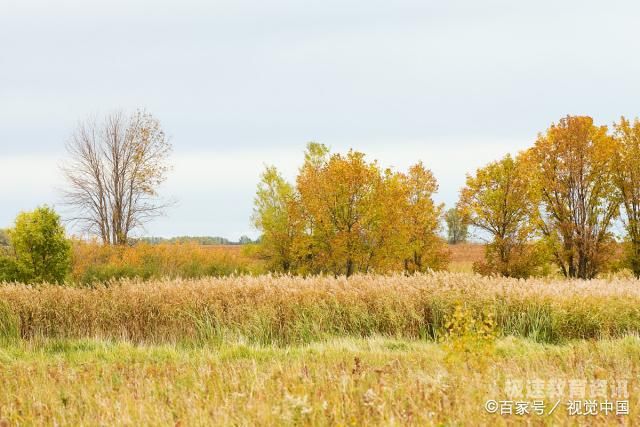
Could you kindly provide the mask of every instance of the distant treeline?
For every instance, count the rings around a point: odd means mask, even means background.
[[[241,236],[238,241],[233,241],[223,237],[215,236],[179,236],[170,238],[156,237],[145,237],[137,239],[137,241],[152,244],[159,244],[190,243],[194,243],[202,245],[239,245],[255,243],[252,239],[247,236]]]
[[[132,243],[141,242],[151,244],[174,244],[193,243],[207,246],[208,245],[241,245],[255,243],[259,242],[259,239],[253,240],[249,237],[243,234],[237,241],[230,240],[226,238],[217,236],[178,236],[169,238],[159,237],[144,237],[136,239],[131,239]],[[7,231],[3,229],[0,229],[0,246],[9,246],[9,237]]]

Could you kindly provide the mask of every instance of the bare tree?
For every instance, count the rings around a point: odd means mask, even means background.
[[[80,123],[67,144],[70,161],[62,168],[69,185],[65,193],[65,201],[75,212],[72,220],[80,224],[84,232],[98,236],[106,244],[127,244],[131,231],[162,214],[168,204],[158,199],[157,188],[166,178],[166,174],[169,169],[167,162],[171,147],[157,119],[142,109],[132,114],[117,112],[107,115],[103,121],[89,120]]]

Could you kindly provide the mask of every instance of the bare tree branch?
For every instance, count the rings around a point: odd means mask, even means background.
[[[67,144],[67,151],[71,159],[62,169],[69,185],[64,193],[65,203],[75,211],[71,220],[81,225],[83,232],[97,236],[106,244],[126,244],[132,231],[162,214],[169,204],[158,199],[157,188],[166,178],[169,167],[167,160],[172,148],[157,119],[145,111],[139,110],[130,115],[119,112],[109,114],[101,123],[91,120],[80,123]]]

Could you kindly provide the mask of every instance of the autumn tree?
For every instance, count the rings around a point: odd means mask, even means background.
[[[267,169],[259,186],[254,211],[254,224],[262,233],[260,248],[273,259],[289,259],[287,263],[273,269],[306,274],[328,273],[349,276],[357,272],[401,270],[424,271],[429,268],[442,268],[447,263],[447,255],[438,234],[442,207],[435,205],[431,197],[438,187],[432,174],[420,164],[415,166],[406,174],[381,169],[376,162],[367,162],[364,154],[352,150],[345,154],[333,154],[322,144],[310,143],[305,153],[305,160],[296,179],[295,187],[290,186],[273,170]]]
[[[466,186],[462,189],[458,207],[465,221],[490,237],[485,254],[485,262],[476,264],[474,270],[486,274],[495,273],[510,277],[525,277],[533,273],[539,262],[539,256],[534,252],[535,248],[529,243],[535,232],[535,227],[532,220],[535,216],[536,204],[536,195],[530,183],[530,175],[522,159],[506,155],[503,159],[491,163],[477,170],[475,175],[467,175]]]
[[[640,278],[640,120],[636,119],[632,122],[622,117],[619,123],[614,125],[614,135],[617,145],[613,165],[613,179],[619,193],[624,215],[624,223],[627,234],[627,243],[626,260],[635,277]]]
[[[307,226],[310,232],[310,256],[317,270],[329,271],[338,274],[349,276],[358,271],[366,270],[370,264],[371,250],[371,242],[374,235],[376,197],[381,184],[380,171],[376,163],[366,163],[363,153],[350,151],[345,155],[333,154],[323,163],[313,163],[320,158],[309,153],[297,179],[297,185],[302,211],[307,220]],[[309,152],[318,148],[312,145],[308,148]]]
[[[595,126],[591,117],[583,116],[567,116],[551,126],[545,134],[541,134],[527,156],[536,170],[533,176],[541,195],[542,205],[539,225],[551,246],[555,261],[565,276],[586,279],[593,278],[602,270],[613,251],[609,246],[612,241],[611,226],[619,211],[619,199],[612,173],[612,162],[617,152],[614,139],[608,134],[606,126]]]
[[[395,215],[407,226],[408,236],[406,247],[409,251],[409,257],[405,257],[405,270],[411,272],[445,268],[449,260],[449,254],[444,245],[444,241],[439,235],[441,219],[444,206],[441,204],[435,205],[433,195],[438,189],[438,184],[431,171],[425,168],[423,164],[420,162],[415,165],[411,166],[404,180],[406,192],[404,203],[397,204],[403,210]]]
[[[65,199],[74,212],[73,220],[78,222],[85,232],[96,235],[106,244],[127,244],[131,232],[162,213],[167,204],[158,200],[158,187],[165,179],[169,168],[167,162],[171,147],[158,119],[143,111],[138,111],[130,115],[118,112],[110,114],[101,122],[90,120],[80,123],[67,145],[70,161],[62,167],[68,183]]]
[[[468,233],[468,226],[459,210],[455,208],[450,208],[452,209],[447,210],[444,216],[445,221],[447,226],[447,235],[449,244],[454,244],[463,243],[466,241]]]

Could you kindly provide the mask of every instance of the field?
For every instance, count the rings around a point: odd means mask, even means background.
[[[56,424],[61,425],[359,425],[561,425],[590,424],[631,425],[640,418],[638,385],[640,377],[640,287],[637,281],[625,279],[585,281],[519,280],[484,278],[466,273],[436,273],[423,275],[355,276],[349,279],[248,276],[186,280],[126,281],[88,288],[12,285],[0,285],[0,380],[4,386],[0,399],[0,425]],[[605,413],[599,408],[598,415],[569,415],[567,401],[579,400],[584,404],[593,399],[600,405],[628,401],[628,413]],[[526,415],[500,415],[484,408],[488,401],[545,403],[544,416],[531,409]]]
[[[473,263],[483,260],[485,248],[483,244],[469,243],[460,243],[455,245],[449,245],[448,248],[450,252],[450,256],[449,270],[453,272],[472,272]]]

